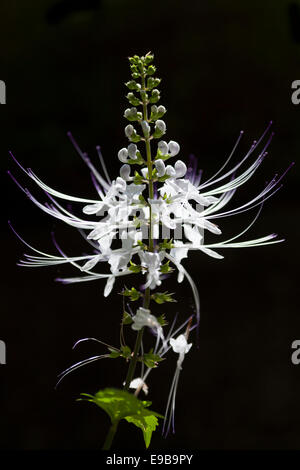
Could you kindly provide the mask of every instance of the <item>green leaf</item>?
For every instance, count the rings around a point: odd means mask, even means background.
[[[108,414],[112,423],[116,423],[122,419],[124,419],[138,427],[142,430],[146,447],[149,447],[153,431],[155,431],[158,424],[158,418],[163,418],[163,416],[158,413],[148,409],[152,402],[140,400],[132,394],[124,390],[111,388],[107,388],[97,392],[95,395],[81,393],[82,398],[77,399],[80,400],[85,400],[94,403]]]
[[[151,441],[153,430],[154,432],[158,424],[158,420],[156,416],[148,412],[148,410],[144,410],[144,414],[142,415],[138,415],[128,416],[124,418],[129,422],[133,423],[134,425],[138,427],[142,430],[146,447],[147,449],[149,446]]]

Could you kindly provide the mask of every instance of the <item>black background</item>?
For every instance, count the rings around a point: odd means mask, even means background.
[[[7,155],[10,149],[26,167],[31,167],[48,184],[63,192],[85,197],[95,197],[88,172],[65,135],[70,129],[84,150],[96,159],[95,145],[100,144],[111,176],[118,175],[117,151],[126,144],[123,113],[126,106],[124,82],[129,79],[128,56],[153,51],[161,82],[162,102],[167,108],[167,138],[180,142],[182,160],[195,153],[206,178],[215,172],[229,153],[241,129],[245,134],[235,161],[244,154],[253,139],[259,137],[272,118],[275,134],[268,157],[254,177],[235,197],[232,207],[257,194],[276,172],[283,172],[293,160],[297,164],[285,177],[283,189],[266,203],[249,239],[276,232],[287,239],[283,244],[254,249],[224,250],[225,259],[220,261],[197,253],[184,262],[198,285],[201,298],[200,348],[194,347],[186,358],[177,395],[176,433],[164,441],[159,432],[153,436],[152,449],[300,449],[300,368],[291,363],[291,342],[300,337],[298,289],[298,256],[299,222],[298,201],[299,117],[300,107],[291,103],[291,82],[300,78],[300,2],[278,1],[165,1],[161,2],[92,0],[88,1],[46,0],[16,1],[1,1],[0,14],[0,77],[7,85],[7,104],[0,108],[1,175],[3,227],[1,234],[1,299],[0,338],[7,344],[7,364],[0,367],[0,449],[98,449],[102,443],[109,423],[104,413],[89,404],[75,402],[81,391],[91,393],[106,386],[122,386],[127,366],[119,360],[95,363],[71,375],[54,391],[58,373],[71,364],[88,356],[105,352],[96,345],[83,345],[72,352],[72,345],[79,338],[92,336],[118,346],[118,328],[121,312],[120,282],[107,299],[103,298],[103,282],[64,286],[53,282],[55,277],[75,274],[71,268],[26,270],[15,265],[25,249],[6,227],[8,218],[24,238],[38,248],[55,253],[50,234],[54,229],[58,241],[68,254],[76,255],[87,249],[79,235],[39,211],[12,182],[5,172],[9,168],[22,184],[33,188]],[[150,399],[155,410],[163,413],[176,359],[164,362],[150,377]],[[192,312],[192,296],[188,284],[168,280],[165,288],[177,292],[178,304],[166,309],[169,321],[177,311],[184,318]],[[131,425],[122,423],[115,441],[115,448],[144,448],[142,434]],[[255,214],[248,213],[220,221],[224,239],[242,230]]]

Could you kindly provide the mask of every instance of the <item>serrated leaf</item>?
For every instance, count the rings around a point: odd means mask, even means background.
[[[94,395],[81,393],[82,398],[77,400],[85,400],[94,403],[108,414],[112,423],[116,423],[122,419],[124,419],[138,427],[142,430],[146,446],[148,449],[150,443],[153,431],[155,430],[158,424],[157,418],[165,418],[158,413],[148,409],[149,405],[150,407],[152,402],[140,400],[132,394],[126,391],[112,388],[108,388],[99,391]]]
[[[129,422],[133,423],[134,425],[138,427],[142,430],[146,447],[147,449],[149,446],[151,441],[153,430],[154,432],[158,424],[158,420],[156,416],[152,414],[146,414],[142,415],[138,415],[128,416],[124,418]],[[143,411],[148,412],[148,409]]]

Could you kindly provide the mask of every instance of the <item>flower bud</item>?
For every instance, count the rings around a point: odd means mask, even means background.
[[[154,78],[150,76],[147,80],[147,89],[150,90],[158,86],[161,81],[162,80],[158,78]]]
[[[166,168],[166,174],[169,176],[174,178],[175,176],[176,178],[176,172],[174,168],[170,165],[169,164]]]
[[[155,89],[153,89],[151,93],[151,96],[149,100],[150,103],[157,103],[159,101],[160,97],[160,95],[159,90]]]
[[[124,164],[120,169],[120,176],[123,180],[128,181],[130,181],[131,180],[130,173],[131,170],[129,165],[128,164]]]
[[[152,65],[150,65],[147,70],[147,74],[149,75],[153,75],[156,71],[156,67]]]
[[[154,55],[153,54],[150,54],[146,55],[144,60],[145,64],[145,65],[149,65],[153,60],[154,59]],[[152,67],[154,66],[149,66]]]
[[[167,155],[168,153],[168,144],[164,141],[159,141],[158,144],[158,148],[162,155]]]
[[[138,142],[141,140],[141,136],[137,134],[133,126],[131,125],[127,125],[125,128],[125,134],[131,142]]]
[[[187,168],[184,162],[180,160],[178,160],[175,164],[176,179],[177,178],[181,178],[186,174],[187,170]]]
[[[157,176],[160,177],[164,176],[166,171],[165,165],[162,159],[157,159],[154,164],[156,168],[157,172]]]
[[[170,141],[168,145],[169,149],[169,152],[170,156],[174,156],[178,154],[180,150],[180,147],[178,143],[174,141]]]
[[[157,112],[158,118],[162,117],[166,112],[167,111],[165,107],[161,105],[159,107],[158,105]]]
[[[148,123],[146,122],[148,121],[142,121],[141,124],[144,135],[146,138],[149,137],[151,128],[150,127]]]
[[[133,80],[128,81],[125,85],[131,90],[140,90],[141,86],[141,85],[137,83]]]
[[[158,120],[155,125],[155,128],[160,130],[163,133],[167,132],[166,131],[166,125],[164,121],[160,120]]]
[[[165,122],[161,120],[157,120],[155,124],[155,130],[153,136],[155,138],[160,138],[166,131],[166,126]]]
[[[140,100],[134,95],[135,94],[131,92],[126,95],[128,96],[126,96],[130,104],[132,104],[134,106],[138,106],[140,104]]]
[[[126,163],[128,158],[128,150],[126,148],[122,148],[118,153],[118,157],[121,162]]]
[[[127,119],[131,121],[135,121],[141,119],[142,119],[142,114],[139,112],[137,112],[137,108],[135,107],[131,107],[133,108],[128,108],[125,110],[124,117]]]
[[[131,125],[127,125],[125,128],[125,134],[130,140],[131,135],[132,136],[134,132],[134,127]]]
[[[136,160],[137,158],[136,151],[137,153],[137,147],[134,143],[130,143],[132,144],[129,144],[128,149],[128,154],[130,159]]]

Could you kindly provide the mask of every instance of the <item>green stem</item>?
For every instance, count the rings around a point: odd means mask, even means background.
[[[137,363],[139,351],[141,346],[144,329],[143,327],[138,333],[136,340],[132,358],[131,358],[127,374],[124,389],[128,391],[130,384],[133,379]],[[152,175],[153,165],[151,153],[150,137],[145,137],[145,142],[146,150],[149,185],[149,198],[153,199],[154,195],[154,191]],[[103,450],[109,450],[118,427],[118,422],[114,422],[111,426],[108,432],[105,442],[103,446]],[[143,116],[144,121],[148,122],[148,117],[147,102],[145,96],[146,91],[145,82],[145,74],[143,73],[141,77],[142,86]],[[152,215],[151,206],[150,206],[149,229],[149,251],[154,252],[152,221]],[[143,307],[148,309],[150,305],[150,287],[145,290]]]
[[[109,450],[110,448],[116,432],[117,430],[119,421],[114,421],[116,422],[112,423],[107,434],[105,441],[103,445],[102,450]]]
[[[138,358],[138,354],[141,346],[144,329],[143,327],[138,333],[136,340],[133,354],[130,363],[126,379],[125,390],[128,390],[131,382],[134,376],[135,371]],[[154,193],[152,175],[152,162],[150,141],[150,137],[145,136],[145,140],[147,160],[148,173],[149,183],[149,198],[153,199]],[[145,84],[145,76],[146,75],[142,74],[142,87],[143,113],[143,117],[144,121],[148,122],[148,117],[147,104],[145,96],[146,91]],[[151,206],[150,206],[149,229],[149,251],[153,252],[154,248],[153,242],[152,227],[152,217]],[[147,288],[145,292],[144,301],[144,308],[148,309],[150,305],[150,288]]]
[[[140,329],[137,336],[133,354],[131,359],[126,379],[125,386],[125,390],[129,390],[129,387],[134,375],[135,370],[137,362],[139,352],[142,340],[143,332],[144,328],[143,328],[141,329]]]

